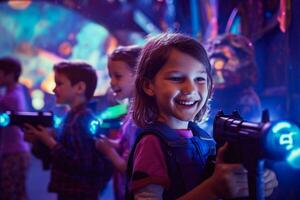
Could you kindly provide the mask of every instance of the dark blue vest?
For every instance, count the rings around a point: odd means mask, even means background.
[[[208,158],[215,155],[215,142],[205,131],[198,127],[198,125],[194,123],[189,123],[189,129],[192,130],[194,137],[190,138],[181,138],[175,131],[164,124],[158,123],[150,127],[138,130],[139,133],[129,157],[127,173],[129,180],[133,178],[132,170],[133,160],[133,156],[136,146],[143,137],[150,134],[157,136],[160,140],[162,150],[164,154],[168,170],[168,175],[170,179],[171,183],[170,187],[166,190],[164,190],[163,199],[175,199],[190,191],[198,185],[210,175],[207,163]],[[133,198],[132,194],[127,193],[127,199],[131,199]]]

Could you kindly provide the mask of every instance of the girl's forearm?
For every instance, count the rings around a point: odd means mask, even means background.
[[[209,179],[208,179],[206,180],[192,190],[186,194],[177,199],[180,200],[200,200],[214,200],[219,199],[213,190],[213,182]]]
[[[118,171],[125,173],[126,169],[127,162],[126,161],[123,157],[122,158],[114,148],[112,151],[110,151],[108,155],[107,155],[111,161]]]

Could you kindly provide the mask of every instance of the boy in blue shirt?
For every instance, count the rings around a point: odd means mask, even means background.
[[[95,70],[89,64],[78,62],[62,62],[54,65],[55,81],[56,85],[53,91],[56,97],[56,103],[69,105],[70,109],[63,124],[60,132],[54,137],[50,130],[42,126],[34,127],[28,124],[26,126],[26,137],[36,140],[47,146],[50,151],[46,156],[50,159],[51,167],[51,176],[48,188],[49,192],[54,192],[58,194],[58,200],[96,200],[100,191],[101,191],[109,179],[111,174],[111,164],[103,155],[96,150],[93,137],[90,132],[88,125],[94,118],[92,112],[86,105],[93,95],[97,84],[97,78]],[[41,158],[43,154],[39,153]]]

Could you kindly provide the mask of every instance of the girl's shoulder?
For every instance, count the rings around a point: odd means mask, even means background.
[[[155,183],[160,185],[167,186],[169,181],[167,170],[167,166],[165,161],[165,157],[160,143],[160,139],[154,135],[147,135],[141,139],[139,143],[138,143],[134,152],[133,164],[133,168],[132,172],[134,178],[136,173],[143,174],[142,179],[149,184],[155,184],[151,181],[156,180]],[[141,185],[135,186],[140,188],[145,186],[145,184]],[[135,181],[140,182],[135,180]],[[133,183],[136,184],[138,183]]]
[[[154,134],[148,134],[146,135],[140,139],[140,142],[139,140],[138,145],[143,146],[143,148],[150,146],[151,148],[151,144],[160,144],[160,139]]]
[[[157,162],[159,160],[164,160],[164,155],[163,151],[161,147],[161,143],[160,139],[156,136],[151,134],[148,135],[146,135],[142,138],[141,138],[139,142],[137,142],[136,146],[133,150],[134,152],[134,160],[139,162],[138,166],[139,165],[144,166],[141,168],[147,168],[150,166],[147,166]]]

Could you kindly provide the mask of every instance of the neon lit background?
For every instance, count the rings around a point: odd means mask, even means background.
[[[107,89],[109,84],[106,66],[107,61],[106,54],[117,45],[117,41],[106,28],[87,19],[75,12],[63,7],[42,2],[31,3],[24,5],[20,11],[20,5],[13,5],[5,3],[0,3],[0,30],[1,34],[0,41],[2,48],[0,56],[10,55],[15,56],[20,59],[23,65],[23,72],[20,81],[30,89],[33,100],[32,103],[37,110],[43,108],[44,104],[45,93],[51,93],[54,86],[52,67],[54,63],[58,62],[65,59],[72,60],[83,60],[91,64],[96,68],[98,76],[98,86],[96,91],[96,95],[102,95]]]

